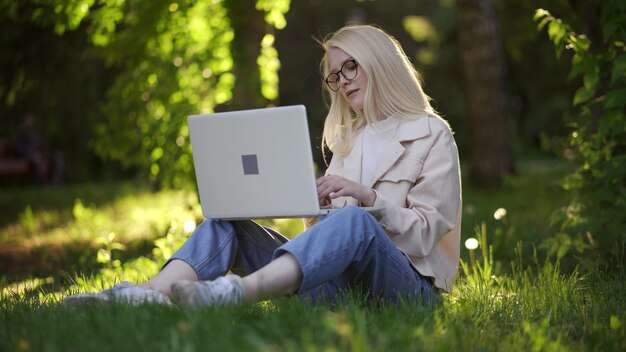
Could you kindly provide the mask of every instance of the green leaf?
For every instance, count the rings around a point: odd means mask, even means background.
[[[97,253],[97,257],[96,259],[98,263],[107,263],[111,260],[110,253],[103,249],[99,249]]]
[[[622,107],[626,106],[626,87],[621,89],[611,91],[606,95],[605,106],[606,109],[611,109],[617,107]]]
[[[538,26],[537,26],[540,31],[548,22],[555,20],[551,17],[545,17],[539,22]]]
[[[583,77],[583,82],[584,86],[588,91],[592,92],[592,96],[594,92],[595,94],[597,84],[599,80],[599,69],[596,65],[595,69],[588,71]]]
[[[537,8],[533,17],[533,20],[536,21],[541,18],[551,16],[549,11],[545,10],[546,9],[539,8],[538,10]]]
[[[550,37],[553,41],[555,45],[560,46],[561,46],[563,38],[565,37],[566,33],[566,28],[564,24],[559,20],[558,20],[550,22],[548,28],[548,33]]]
[[[622,54],[623,55],[618,56],[616,60],[613,63],[613,65],[611,75],[611,84],[615,84],[617,80],[621,77],[623,78],[625,76],[626,66],[626,55]]]
[[[620,329],[622,325],[618,317],[614,315],[613,314],[610,318],[610,326],[612,330],[616,330]]]
[[[584,73],[585,71],[584,65],[582,64],[583,60],[582,56],[580,54],[576,53],[575,53],[572,58],[571,69],[568,75],[567,80],[570,81],[580,75]]]
[[[115,242],[116,243],[112,243],[110,247],[110,250],[125,250],[126,248],[126,246],[124,244]]]
[[[584,86],[578,89],[575,94],[573,101],[573,105],[578,105],[586,102],[593,97],[594,91],[589,90]]]
[[[427,42],[434,43],[438,42],[438,31],[429,19],[425,16],[407,16],[403,18],[403,25],[404,29],[408,32],[412,39],[418,42]]]
[[[623,4],[620,5],[618,1],[613,2],[608,0],[601,17],[602,29],[604,38],[610,38],[619,37],[621,32],[626,24],[626,21],[624,15],[624,11],[625,9]]]
[[[584,52],[582,53],[588,52],[591,45],[591,43],[589,39],[584,35],[577,35],[573,33],[568,36],[568,38],[570,43],[571,43],[573,48],[576,53],[579,53]]]

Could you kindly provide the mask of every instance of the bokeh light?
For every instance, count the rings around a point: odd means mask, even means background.
[[[474,250],[477,248],[478,248],[479,243],[478,243],[477,239],[473,238],[468,238],[465,242],[465,247],[470,250]]]

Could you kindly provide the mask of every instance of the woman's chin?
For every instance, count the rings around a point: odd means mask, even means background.
[[[363,108],[363,102],[358,99],[354,99],[348,99],[348,102],[352,109],[356,111],[361,111]]]

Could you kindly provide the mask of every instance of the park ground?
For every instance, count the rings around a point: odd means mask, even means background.
[[[471,252],[462,245],[462,263],[454,290],[433,307],[424,307],[417,302],[407,301],[397,305],[365,305],[357,292],[339,305],[312,305],[293,298],[284,298],[251,305],[190,310],[161,306],[132,307],[121,304],[110,304],[69,310],[58,303],[70,293],[97,291],[123,280],[140,281],[152,275],[202,220],[194,190],[166,190],[155,192],[142,183],[122,182],[70,185],[46,188],[22,187],[2,188],[0,197],[0,351],[57,351],[140,350],[187,351],[201,350],[327,351],[512,351],[626,351],[626,271],[622,266],[606,271],[607,258],[591,259],[561,236],[553,220],[555,211],[568,204],[568,195],[559,184],[571,166],[562,161],[534,160],[520,163],[518,175],[508,176],[500,190],[481,190],[463,185],[463,243],[470,238],[476,238],[480,246]],[[303,228],[299,219],[266,222],[288,236],[295,236]]]

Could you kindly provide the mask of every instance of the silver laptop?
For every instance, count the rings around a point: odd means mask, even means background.
[[[327,214],[332,209],[320,209],[317,196],[316,179],[308,128],[306,110],[303,105],[290,106],[189,116],[188,120],[192,150],[200,201],[204,217],[223,220],[269,218],[315,217]],[[365,208],[374,213],[381,208]]]

